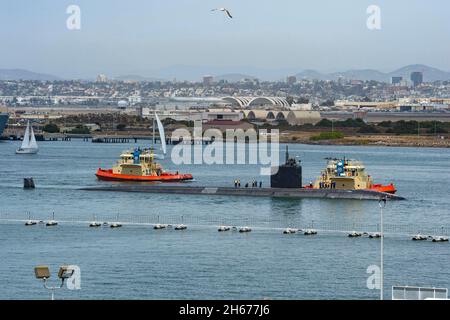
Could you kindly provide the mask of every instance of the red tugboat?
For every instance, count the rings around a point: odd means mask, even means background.
[[[357,190],[369,190],[393,194],[397,191],[395,187],[392,183],[388,185],[374,184],[372,177],[368,175],[362,162],[354,160],[347,159],[327,159],[328,163],[326,169],[321,172],[321,176],[312,184],[305,188],[324,189]]]
[[[112,169],[103,169],[99,168],[96,173],[98,180],[118,181],[128,181],[151,182],[176,182],[192,180],[193,176],[189,174],[172,173],[164,171],[160,164],[154,162],[154,155],[152,149],[141,149],[137,148],[133,150],[124,152],[120,155],[120,159]]]

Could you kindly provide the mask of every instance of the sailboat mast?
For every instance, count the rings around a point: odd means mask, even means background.
[[[22,149],[27,148],[29,148],[30,140],[30,123],[28,120],[27,125],[24,135],[23,140],[21,146]]]
[[[152,126],[153,130],[153,134],[152,139],[153,137],[152,141],[153,139],[152,143],[152,147],[154,150],[155,140],[155,117],[153,117],[153,124]],[[156,113],[155,114],[156,116]]]
[[[155,117],[157,122],[160,139],[161,145],[162,150],[164,155],[166,154],[166,145],[165,134],[163,125],[155,111]]]
[[[29,148],[37,149],[38,148],[34,132],[32,125],[30,128],[31,129],[30,132],[30,137]]]

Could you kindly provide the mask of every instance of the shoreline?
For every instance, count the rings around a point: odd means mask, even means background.
[[[282,143],[296,144],[313,145],[336,146],[352,146],[371,147],[375,146],[390,147],[399,147],[410,148],[415,147],[424,148],[428,148],[445,149],[450,148],[450,145],[438,145],[432,144],[428,145],[416,144],[408,144],[400,143],[396,144],[392,143],[361,143],[346,141],[345,142],[339,141],[325,140],[321,142],[303,141],[293,140],[295,141],[282,141]]]
[[[281,131],[279,135],[279,143],[315,145],[360,146],[406,147],[427,148],[450,148],[450,138],[447,134],[439,136],[430,136],[424,135],[420,136],[414,135],[396,135],[378,134],[368,135],[346,134],[343,138],[318,140],[312,141],[310,138],[324,131]],[[105,132],[92,133],[85,135],[80,135],[77,138],[75,134],[71,138],[78,139],[82,136],[86,136],[95,137],[96,135],[110,137],[128,137],[129,140],[136,139],[140,140],[144,139],[148,140],[151,139],[151,135],[144,131],[103,131]],[[0,136],[0,141],[11,141],[6,135]],[[46,134],[50,136],[53,134]]]
[[[283,133],[280,134],[280,143],[290,143],[295,144],[295,143],[311,145],[319,145],[364,146],[402,147],[437,148],[445,149],[450,148],[450,140],[446,136],[444,139],[433,136],[420,136],[402,135],[398,136],[394,135],[353,135],[338,139],[323,140],[317,141],[311,141],[310,137],[316,133],[304,132],[302,133],[290,133],[283,135]]]

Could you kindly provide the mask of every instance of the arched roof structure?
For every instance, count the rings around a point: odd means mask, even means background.
[[[252,98],[248,97],[233,97],[229,96],[231,97],[226,97],[222,98],[222,100],[231,104],[242,108],[248,106]]]
[[[257,97],[253,99],[249,102],[248,106],[258,106],[271,105],[284,107],[288,107],[290,106],[286,99],[285,98],[275,97]]]
[[[262,110],[251,110],[247,115],[247,119],[250,120],[267,120],[269,112],[270,113],[271,113],[270,111]],[[273,116],[273,113],[272,114]]]
[[[289,113],[289,111],[279,111],[276,115],[275,119],[278,121],[281,121],[286,120],[287,117]]]
[[[286,108],[290,106],[285,98],[277,97],[239,97],[226,97],[222,98],[223,101],[242,108],[246,107],[269,106],[277,106]]]
[[[250,110],[241,110],[240,112],[242,120],[243,119],[244,119],[248,118],[248,114],[252,111]]]
[[[291,125],[315,124],[321,120],[321,116],[319,112],[317,111],[291,111],[287,114],[289,115],[286,117],[287,122]]]

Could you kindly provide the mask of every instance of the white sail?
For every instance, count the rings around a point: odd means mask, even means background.
[[[30,125],[29,120],[27,124],[27,125],[23,139],[21,146],[21,149],[29,148],[30,140]]]
[[[38,149],[38,147],[34,133],[33,127],[31,125],[31,139],[29,144],[29,148],[32,149]]]
[[[157,122],[158,128],[159,133],[161,142],[162,149],[164,156],[166,153],[166,144],[164,128],[161,121],[160,120],[158,116],[155,111],[155,117]]]
[[[27,125],[22,143],[20,148],[16,150],[16,154],[35,154],[39,151],[32,126],[30,126],[30,122],[28,122]],[[30,137],[31,134],[31,139]]]

